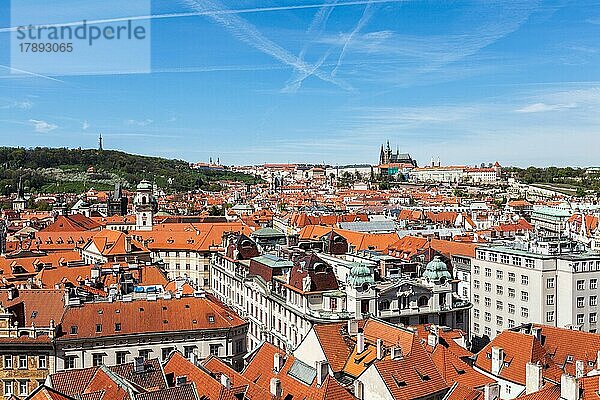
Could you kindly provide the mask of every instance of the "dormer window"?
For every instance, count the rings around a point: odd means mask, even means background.
[[[78,332],[78,327],[76,326],[71,326],[70,330],[70,334],[72,335],[76,335]]]
[[[101,333],[102,331],[102,324],[96,324],[96,333]]]

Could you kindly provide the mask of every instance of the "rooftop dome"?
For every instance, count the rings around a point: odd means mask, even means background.
[[[446,264],[442,261],[440,257],[436,255],[433,260],[428,263],[422,277],[426,279],[430,282],[439,282],[443,283],[452,278],[447,268]]]
[[[363,264],[357,264],[352,267],[348,276],[348,284],[357,287],[364,285],[365,283],[370,284],[374,283],[374,279],[371,271],[369,267]]]

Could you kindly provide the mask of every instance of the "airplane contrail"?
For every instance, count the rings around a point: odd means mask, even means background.
[[[279,45],[269,39],[257,30],[255,26],[251,24],[237,15],[218,13],[207,14],[211,19],[231,33],[234,37],[247,44],[279,61],[304,73],[311,74],[326,82],[331,83],[345,90],[352,90],[352,87],[346,83],[317,70],[313,71],[311,66],[301,60]],[[201,12],[207,9],[214,11],[225,10],[217,1],[203,0],[186,0],[187,4]]]
[[[340,53],[337,63],[331,74],[332,77],[335,77],[340,66],[346,53],[347,48],[350,43],[353,39],[353,37],[357,34],[373,15],[372,6],[373,2],[368,2],[366,6],[360,19],[355,27],[347,37],[345,42]]]
[[[293,93],[297,91],[300,87],[303,81],[310,76],[321,67],[331,52],[332,51],[328,51],[320,58],[318,62],[313,65],[310,71],[302,73],[293,80],[288,83],[281,91],[285,93]]]
[[[175,18],[201,16],[236,14],[253,13],[282,11],[308,9],[326,7],[339,7],[383,3],[397,3],[406,2],[412,0],[353,0],[351,1],[336,3],[326,3],[299,5],[264,7],[241,9],[231,9],[211,10],[192,12],[157,14],[153,14],[138,16],[91,20],[86,20],[86,24],[100,24],[116,22]],[[77,26],[83,21],[46,24],[42,25],[45,27]],[[0,28],[0,33],[17,31],[18,27],[7,27],[5,28]]]
[[[30,76],[37,77],[57,82],[64,83],[66,83],[65,82],[59,79],[44,75],[28,71],[23,70],[8,66],[4,65],[0,65],[1,68],[3,68],[23,74]],[[12,75],[10,75],[16,78],[20,76]]]
[[[333,0],[328,3],[317,11],[306,32],[307,35],[311,35],[318,29],[319,34],[323,31],[324,27],[332,12],[339,0]],[[303,81],[309,77],[312,73],[308,74],[295,70],[293,72],[295,76],[291,77],[287,84],[282,90],[282,92],[294,92],[299,89]],[[300,61],[304,61],[304,58],[309,46],[307,41],[302,48],[298,56]],[[328,51],[325,56],[321,58],[318,62],[317,68],[313,68],[313,73],[324,62],[329,53]]]

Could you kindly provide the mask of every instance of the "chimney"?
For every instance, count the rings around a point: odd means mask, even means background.
[[[535,327],[535,326],[531,328],[532,337],[533,335],[541,344],[541,334],[542,332],[541,327]]]
[[[540,390],[543,384],[542,366],[538,363],[527,362],[526,367],[526,394],[534,393]]]
[[[401,347],[396,346],[391,348],[391,359],[394,360],[399,360],[403,358],[402,351]]]
[[[576,374],[575,376],[577,379],[583,377],[584,375],[584,361],[582,360],[577,360],[576,362],[576,366],[575,371],[576,369]]]
[[[360,380],[356,379],[354,382],[354,395],[357,399],[362,400],[364,400],[364,386],[362,382]]]
[[[8,289],[8,294],[7,292],[8,298],[8,300],[11,301],[18,297],[18,290],[16,287],[12,287]]]
[[[274,355],[273,367],[273,371],[275,372],[279,372],[281,369],[283,365],[283,361],[284,361],[282,354],[278,352],[277,351]]]
[[[500,387],[498,383],[494,382],[492,383],[488,383],[484,388],[484,400],[499,400],[500,398]]]
[[[126,237],[125,235],[125,251],[126,253],[130,253],[132,250],[132,240],[131,236],[127,235]]]
[[[225,374],[221,374],[220,379],[221,385],[227,389],[231,389],[231,381],[229,377]]]
[[[561,387],[560,400],[579,400],[579,386],[576,378],[572,376],[564,373],[561,377]]]
[[[302,279],[303,291],[311,291],[311,279],[310,275],[308,275]]]
[[[358,321],[356,320],[348,320],[348,328],[347,328],[349,336],[350,335],[356,335],[358,332]]]
[[[365,339],[364,332],[358,332],[356,335],[356,340],[357,354],[362,353],[365,349]]]
[[[377,359],[379,360],[383,359],[384,355],[384,351],[385,351],[382,339],[377,339]]]
[[[491,354],[492,362],[491,373],[494,375],[499,375],[501,369],[503,364],[504,355],[503,348],[495,346],[493,347],[492,348],[492,356]]]
[[[139,356],[134,358],[134,372],[138,374],[139,374],[144,372],[144,365],[145,361],[144,357]]]
[[[431,332],[428,334],[427,341],[428,346],[435,348],[439,342],[439,339],[437,334],[433,332]]]
[[[270,383],[270,392],[273,396],[277,397],[281,397],[282,393],[281,381],[277,378],[271,378]]]
[[[315,366],[317,374],[317,385],[322,385],[324,381],[329,374],[329,363],[326,361],[315,361]]]

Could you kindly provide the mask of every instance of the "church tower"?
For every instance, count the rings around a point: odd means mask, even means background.
[[[22,183],[22,177],[19,177],[19,181],[17,191],[17,196],[15,200],[13,200],[12,205],[13,210],[19,212],[25,210],[27,204],[27,200],[24,197],[24,191]]]
[[[152,185],[149,181],[143,180],[137,185],[136,192],[134,199],[134,209],[136,217],[136,230],[144,231],[148,231],[152,230],[153,222],[154,204],[155,202],[152,193]]]

